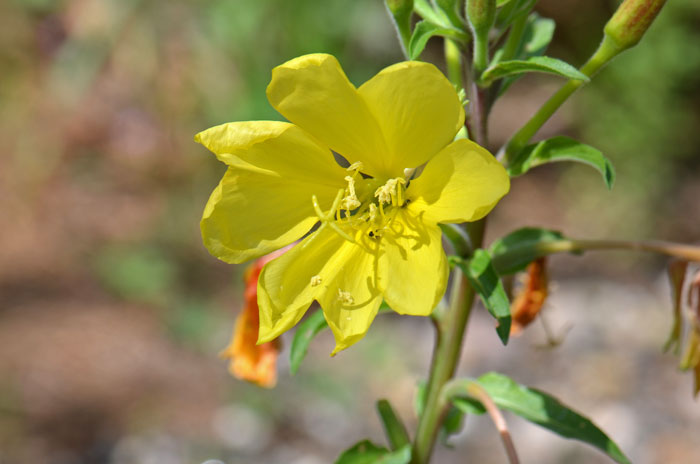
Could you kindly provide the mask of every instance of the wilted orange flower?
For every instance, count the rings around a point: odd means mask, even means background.
[[[244,299],[245,303],[236,321],[231,341],[227,348],[220,353],[221,359],[230,359],[229,372],[237,378],[251,382],[266,388],[271,388],[275,386],[277,379],[277,359],[281,348],[279,338],[257,345],[259,326],[259,309],[257,301],[257,292],[258,278],[265,264],[275,258],[283,254],[287,247],[256,260],[246,271],[244,276],[245,284]]]
[[[511,309],[512,319],[511,334],[518,334],[536,318],[542,307],[548,294],[548,276],[546,266],[546,258],[542,257],[534,261],[528,266],[526,280],[513,303]]]
[[[684,358],[680,363],[694,369],[694,384],[693,395],[697,397],[700,392],[700,271],[697,271],[691,282],[688,292],[688,303],[690,307],[690,322],[691,326],[688,344]]]

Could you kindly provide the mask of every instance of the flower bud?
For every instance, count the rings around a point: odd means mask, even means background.
[[[630,48],[637,44],[667,0],[624,0],[617,10],[605,26],[605,34],[618,46],[620,51]]]
[[[476,35],[486,34],[494,24],[496,16],[496,0],[466,0],[466,14],[470,26]]]
[[[393,16],[404,16],[411,13],[413,9],[413,0],[386,0],[386,3]]]

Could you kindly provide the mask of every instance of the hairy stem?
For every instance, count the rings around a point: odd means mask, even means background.
[[[448,79],[453,83],[458,90],[463,88],[463,69],[461,52],[458,45],[451,39],[445,37],[444,42],[444,50],[447,68]]]
[[[445,383],[453,377],[459,358],[465,331],[475,294],[460,271],[457,267],[453,274],[453,285],[449,310],[444,318],[436,323],[436,341],[426,393],[426,400],[423,413],[420,417],[415,439],[412,460],[413,464],[425,464],[429,461],[440,424],[443,418],[443,411],[439,404],[440,391]]]
[[[453,281],[449,308],[445,316],[436,322],[436,340],[426,392],[426,400],[423,413],[419,419],[415,440],[412,460],[412,464],[424,464],[429,462],[430,457],[444,413],[444,409],[440,404],[440,393],[443,387],[454,375],[459,359],[465,333],[475,296],[473,289],[467,282],[460,269],[455,268],[453,274]],[[473,244],[478,248],[482,244],[485,225],[485,219],[480,221],[469,224],[468,233]]]

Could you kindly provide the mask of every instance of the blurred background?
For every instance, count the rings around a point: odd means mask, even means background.
[[[281,355],[279,386],[269,391],[231,379],[217,353],[227,345],[235,315],[242,305],[242,269],[216,261],[201,245],[198,224],[204,203],[226,168],[191,138],[198,131],[227,121],[280,118],[265,100],[271,68],[302,53],[335,53],[356,85],[403,57],[381,0],[5,0],[0,3],[0,453],[0,463],[273,463],[312,464],[332,462],[339,452],[364,437],[384,442],[372,401],[387,396],[410,426],[416,425],[412,405],[416,382],[426,375],[433,335],[428,320],[381,315],[363,342],[331,359],[332,339],[327,332],[317,338],[297,376],[288,376],[287,350]],[[639,47],[626,53],[574,97],[541,132],[541,136],[565,133],[600,148],[617,166],[618,184],[609,193],[597,173],[582,166],[548,165],[514,181],[512,191],[493,214],[488,240],[524,225],[542,225],[581,238],[663,239],[697,244],[700,233],[700,5],[696,0],[670,1]],[[636,464],[700,462],[700,406],[691,396],[692,378],[676,370],[677,359],[660,351],[672,321],[664,258],[624,253],[556,257],[550,261],[554,290],[544,314],[563,344],[545,350],[546,335],[538,323],[503,348],[485,311],[478,311],[469,330],[460,372],[471,376],[495,369],[549,392],[588,415],[613,437]],[[541,0],[536,10],[558,22],[550,54],[579,66],[594,49],[616,2],[604,0]],[[608,463],[596,450],[561,438],[507,415],[523,463]],[[561,82],[539,74],[521,79],[495,107],[490,127],[495,148],[523,123]],[[469,417],[464,431],[436,453],[435,463],[505,463],[497,434],[487,417]],[[440,65],[441,41],[433,40],[425,57]]]

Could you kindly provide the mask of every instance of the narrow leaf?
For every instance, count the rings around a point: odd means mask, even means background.
[[[537,0],[513,0],[509,1],[504,1],[496,4],[497,6],[501,6],[502,8],[498,10],[495,27],[498,29],[503,29],[509,26],[514,20],[522,15],[527,15],[537,2]]]
[[[444,25],[443,20],[433,8],[433,7],[428,0],[414,0],[414,11],[421,17],[430,22],[440,25]]]
[[[427,21],[421,21],[416,24],[408,46],[408,55],[411,60],[416,60],[421,55],[430,37],[439,36],[454,38],[463,41],[467,38],[463,32],[453,28],[441,26]]]
[[[535,228],[526,227],[517,230],[493,242],[489,249],[492,256],[492,262],[495,268],[500,275],[510,274],[522,271],[533,261],[544,255],[538,251],[538,245],[542,243],[556,241],[564,239],[564,236],[560,232],[542,228]]]
[[[543,55],[552,40],[556,24],[554,20],[547,18],[541,17],[536,13],[531,13],[529,16],[519,44],[516,52],[512,59],[523,60],[533,57]],[[523,75],[506,76],[501,82],[499,90],[499,96],[504,94],[511,85]],[[504,49],[499,49],[494,56],[494,62],[501,61],[496,59]]]
[[[526,146],[508,167],[508,171],[511,176],[518,176],[523,174],[533,167],[552,162],[571,161],[587,164],[595,169],[601,174],[608,189],[612,189],[615,181],[615,170],[610,161],[598,150],[592,147],[565,136],[558,136]]]
[[[382,399],[377,402],[376,406],[388,440],[392,449],[396,450],[410,443],[410,439],[407,431],[404,425],[398,417],[388,400]]]
[[[522,46],[522,57],[528,58],[542,55],[549,45],[553,37],[556,25],[555,21],[549,18],[545,18],[533,13],[530,17],[524,34],[524,38]]]
[[[578,440],[589,444],[601,450],[618,463],[629,464],[629,460],[609,437],[587,418],[564,405],[555,398],[543,392],[523,386],[506,376],[492,372],[479,377],[478,381],[497,405],[547,429],[564,437]]]
[[[296,373],[307,353],[310,342],[319,332],[328,327],[322,311],[323,310],[319,309],[300,324],[295,334],[291,345],[290,354],[290,371],[293,376]]]
[[[439,432],[439,439],[440,443],[449,448],[453,447],[449,440],[450,437],[458,433],[462,430],[464,424],[465,414],[462,410],[454,406],[451,406],[446,413],[441,425]]]
[[[480,415],[485,413],[486,411],[485,407],[477,400],[468,397],[452,398],[452,404],[461,411],[466,414]]]
[[[474,289],[479,295],[484,305],[487,309],[494,317],[498,321],[497,332],[504,345],[507,344],[510,332],[511,321],[510,304],[504,288],[499,276],[492,265],[491,256],[487,250],[479,249],[475,251],[474,256],[465,265],[463,261],[460,264],[467,278]]]
[[[525,60],[513,60],[500,62],[491,67],[487,68],[481,76],[481,80],[485,82],[490,82],[508,76],[532,72],[546,73],[558,75],[570,79],[574,79],[589,82],[589,78],[571,65],[561,60],[549,57],[541,56],[534,56]]]
[[[380,447],[367,440],[363,440],[341,454],[334,464],[409,464],[411,457],[411,446],[407,445],[396,451],[392,452],[383,447]]]

